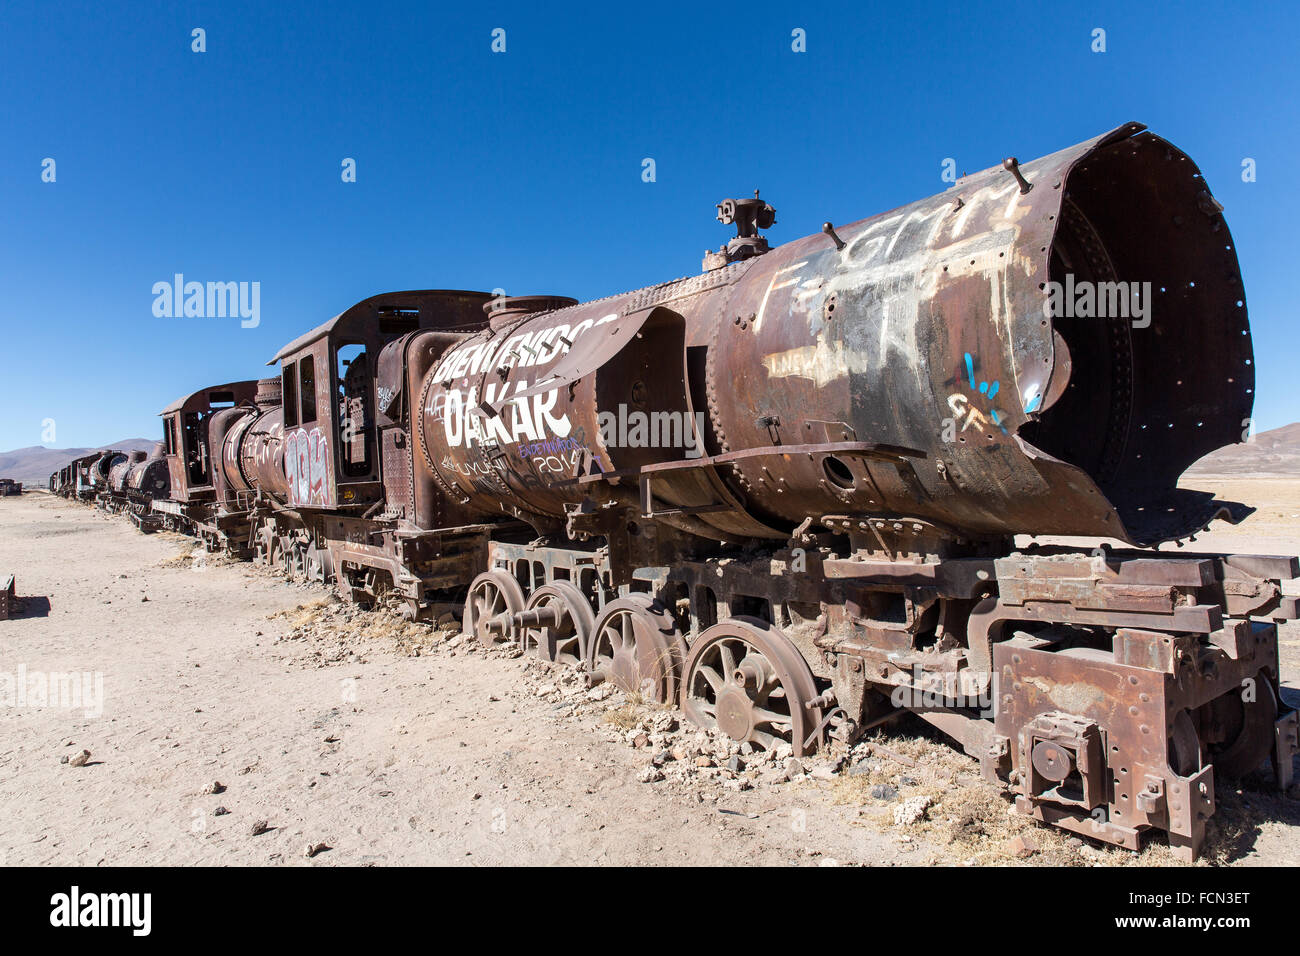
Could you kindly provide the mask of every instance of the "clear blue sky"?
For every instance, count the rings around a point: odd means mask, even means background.
[[[568,9],[544,3],[7,3],[0,19],[0,449],[40,444],[42,419],[55,418],[61,448],[159,433],[157,411],[174,397],[211,383],[261,376],[279,346],[358,300],[383,290],[440,287],[595,297],[698,272],[702,251],[726,241],[712,204],[757,188],[779,210],[774,243],[815,232],[823,221],[850,222],[941,190],[943,158],[972,173],[1013,154],[1028,160],[1136,119],[1190,153],[1225,208],[1243,268],[1259,373],[1256,417],[1260,431],[1300,419],[1294,291],[1300,145],[1297,13],[1293,5],[1107,3],[1077,7],[1006,3],[933,5],[752,3],[604,3]],[[261,282],[261,326],[243,330],[236,319],[155,318],[151,287],[180,271],[190,279]],[[1091,53],[1091,30],[1106,29],[1107,53]],[[206,29],[207,53],[191,52],[192,28]],[[340,181],[343,158],[357,160],[357,183]],[[1242,158],[1257,160],[1257,182],[1241,182]],[[792,29],[806,30],[807,53],[791,52]],[[657,182],[642,183],[642,158],[655,158]],[[57,182],[41,182],[43,158],[56,159]],[[506,53],[491,52],[491,31],[506,29]]]

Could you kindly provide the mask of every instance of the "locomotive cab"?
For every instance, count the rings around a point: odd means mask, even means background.
[[[374,461],[373,377],[370,370],[373,344],[360,337],[326,334],[314,343],[282,359],[281,386],[284,399],[284,424],[286,431],[286,467],[291,505],[333,507],[373,501],[378,493],[378,476]]]
[[[466,323],[489,297],[486,293],[423,291],[390,293],[366,299],[281,349],[269,364],[280,366],[284,419],[284,462],[290,507],[335,510],[365,510],[384,499],[376,425],[376,377],[379,355],[385,345],[420,329],[458,327]]]
[[[251,380],[210,387],[180,398],[165,408],[160,414],[164,422],[164,454],[167,461],[173,499],[178,502],[210,500],[214,496],[212,450],[209,442],[208,425],[213,415],[222,410],[252,400],[256,391],[257,382]]]

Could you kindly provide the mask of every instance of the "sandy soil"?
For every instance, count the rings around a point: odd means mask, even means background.
[[[250,565],[192,558],[193,542],[175,535],[142,536],[125,521],[76,504],[35,494],[0,500],[0,573],[16,573],[19,593],[31,597],[21,618],[0,623],[0,693],[7,674],[88,673],[102,677],[102,714],[93,700],[0,703],[0,864],[293,864],[297,865],[508,864],[972,864],[1175,865],[1158,842],[1137,855],[1077,840],[1006,815],[1006,799],[976,779],[976,764],[906,725],[844,753],[799,763],[759,758],[677,724],[676,713],[590,688],[571,670],[464,644],[452,630],[407,624],[390,612],[363,613],[334,601],[321,586],[294,586]],[[1223,813],[1208,854],[1212,863],[1300,863],[1300,805],[1257,782],[1219,796]],[[1293,552],[1300,540],[1297,518],[1275,538],[1264,550]],[[1292,483],[1278,504],[1300,515],[1300,483]],[[1293,688],[1300,673],[1292,653],[1286,679]],[[328,846],[309,859],[306,847]]]

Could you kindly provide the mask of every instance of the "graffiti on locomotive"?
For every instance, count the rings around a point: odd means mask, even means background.
[[[308,429],[300,428],[286,437],[284,462],[291,504],[298,505],[326,504],[328,496],[328,440],[323,430],[318,427]]]
[[[512,396],[535,383],[542,370],[577,344],[583,335],[618,318],[616,313],[597,319],[585,319],[575,325],[560,324],[494,340],[474,342],[449,351],[434,373],[439,381],[480,375],[484,370],[505,367],[537,370],[536,374],[501,383],[488,381],[481,396],[477,385],[452,385],[433,397],[426,411],[433,419],[443,421],[447,446],[454,448],[493,444],[504,446],[526,443],[555,451],[573,451],[574,428],[566,411],[558,410],[560,386],[512,400]],[[501,410],[495,417],[479,413],[482,402]]]

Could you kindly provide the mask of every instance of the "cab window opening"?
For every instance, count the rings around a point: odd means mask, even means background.
[[[371,450],[373,443],[372,389],[368,354],[364,344],[359,342],[343,342],[336,348],[336,369],[338,388],[336,399],[340,455],[339,465],[343,478],[365,478],[371,474]]]
[[[284,365],[282,371],[282,402],[284,426],[287,428],[296,426],[298,422],[297,412],[296,363],[291,362]]]
[[[314,372],[314,357],[309,355],[304,357],[299,361],[300,400],[300,421],[303,426],[316,421],[316,388]]]

